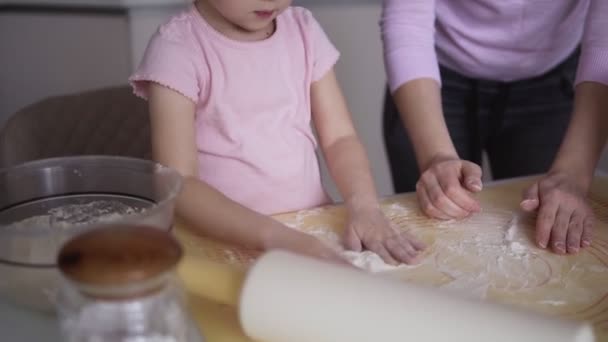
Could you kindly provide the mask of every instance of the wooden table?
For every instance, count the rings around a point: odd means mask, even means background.
[[[535,247],[533,241],[534,216],[522,213],[518,208],[521,192],[533,179],[521,179],[497,183],[487,187],[478,197],[482,204],[483,212],[465,220],[444,222],[429,219],[419,212],[414,193],[387,198],[383,202],[383,209],[391,220],[402,229],[408,229],[426,242],[429,246],[420,265],[413,267],[404,267],[378,276],[391,276],[415,283],[442,288],[458,295],[471,296],[483,300],[511,305],[551,315],[593,322],[599,341],[608,341],[608,178],[595,178],[592,189],[591,202],[597,217],[595,240],[591,247],[574,256],[559,256]],[[209,342],[247,341],[238,324],[236,308],[201,297],[200,294],[232,304],[238,290],[235,285],[239,270],[244,270],[255,259],[256,253],[209,241],[184,228],[176,230],[178,237],[185,247],[188,269],[182,269],[180,273],[191,294],[190,305]],[[339,205],[277,216],[277,219],[292,225],[297,225],[304,231],[327,229],[339,232],[344,224],[344,210]]]

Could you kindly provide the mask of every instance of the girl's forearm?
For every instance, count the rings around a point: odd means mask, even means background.
[[[254,249],[261,250],[271,249],[288,245],[290,241],[295,241],[301,238],[301,233],[288,229],[284,225],[270,217],[255,212],[231,200],[214,188],[192,176],[186,176],[182,193],[178,196],[176,209],[177,215],[189,225],[208,237],[226,242],[243,246]]]
[[[377,193],[371,173],[370,166],[364,148],[356,135],[349,135],[339,139],[331,145],[324,149],[324,153],[326,157],[328,168],[347,206],[355,208],[378,205]]]

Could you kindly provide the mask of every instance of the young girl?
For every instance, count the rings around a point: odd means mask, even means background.
[[[317,143],[311,127],[311,118],[316,130],[330,171],[344,199],[349,217],[344,234],[345,247],[353,250],[370,249],[391,264],[412,263],[424,247],[422,243],[391,226],[380,209],[365,153],[355,131],[333,70],[339,54],[310,13],[302,8],[290,7],[291,0],[197,0],[191,9],[171,19],[151,40],[141,65],[130,79],[136,94],[149,100],[153,151],[156,161],[177,169],[185,178],[184,188],[177,201],[177,214],[210,237],[256,249],[264,250],[278,248],[333,261],[343,261],[338,255],[315,238],[288,228],[268,215],[318,206],[330,202],[321,184],[318,161],[315,152]]]

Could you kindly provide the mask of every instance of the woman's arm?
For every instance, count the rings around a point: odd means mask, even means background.
[[[434,41],[435,23],[435,0],[385,0],[383,4],[382,25],[385,64],[393,97],[413,146],[421,173],[421,177],[417,185],[417,195],[422,209],[429,216],[442,219],[461,218],[479,210],[479,205],[470,192],[481,191],[481,169],[473,163],[460,160],[448,133],[441,106],[440,81]]]
[[[593,213],[586,202],[586,198],[593,176],[595,168],[608,136],[608,85],[592,82],[583,82],[576,87],[575,102],[573,116],[560,150],[548,174],[525,191],[521,205],[523,209],[528,211],[539,210],[536,226],[536,242],[542,248],[550,247],[557,253],[577,253],[581,247],[587,247],[592,243]]]
[[[608,0],[591,0],[586,19],[576,80],[574,109],[571,121],[561,147],[549,173],[525,191],[521,207],[526,211],[539,210],[537,222],[537,244],[543,248],[550,246],[556,253],[577,253],[580,247],[589,247],[592,238],[593,214],[587,203],[586,198],[596,165],[606,141],[608,133],[608,36],[605,31],[608,26]]]
[[[417,79],[408,82],[397,89],[393,96],[411,142],[415,151],[421,175],[416,187],[417,194],[421,208],[429,216],[442,219],[462,218],[480,210],[479,204],[472,194],[481,190],[482,186],[481,177],[481,167],[471,162],[461,160],[458,155],[450,138],[441,107],[439,84],[433,79]]]
[[[328,166],[330,172],[345,201],[349,213],[350,221],[345,233],[345,243],[350,249],[359,250],[365,247],[379,254],[385,261],[393,264],[414,262],[418,254],[424,247],[422,243],[404,233],[400,233],[393,227],[389,223],[380,210],[376,191],[365,151],[357,135],[344,99],[332,69],[325,76],[311,85],[311,103],[313,119]]]
[[[381,21],[381,30],[383,42],[383,52],[388,79],[391,92],[395,92],[402,85],[413,80],[423,78],[430,78],[440,83],[439,69],[435,49],[435,0],[384,0]]]
[[[184,178],[184,187],[177,199],[176,208],[177,215],[204,234],[212,238],[255,249],[264,250],[278,248],[291,250],[299,253],[338,260],[337,256],[313,237],[288,228],[272,218],[255,212],[231,200],[212,187],[198,179],[198,164],[195,140],[195,106],[192,101],[176,92],[158,84],[149,83],[149,100],[151,123],[152,147],[155,160],[180,172]]]
[[[583,82],[575,87],[575,100],[573,116],[561,147],[552,167],[552,171],[568,173],[577,176],[577,185],[587,192],[591,183],[595,168],[605,144],[608,133],[608,85],[592,82]]]

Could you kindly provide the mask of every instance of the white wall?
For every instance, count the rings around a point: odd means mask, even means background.
[[[128,14],[131,48],[131,65],[132,69],[136,68],[139,64],[146,50],[149,40],[156,31],[159,25],[167,21],[173,15],[184,9],[184,5],[169,5],[167,6],[146,7],[131,9]],[[180,0],[171,0],[174,1],[182,1]]]
[[[129,42],[126,17],[107,15],[95,15],[79,16],[56,14],[49,15],[31,14],[1,14],[0,19],[0,129],[6,119],[16,111],[25,106],[48,96],[69,93],[123,83],[128,76],[130,68]]]

